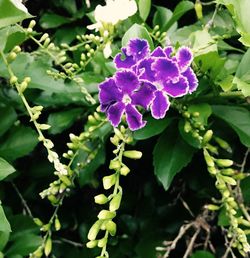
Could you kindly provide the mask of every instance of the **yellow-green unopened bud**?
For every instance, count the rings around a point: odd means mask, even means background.
[[[107,238],[105,237],[101,239],[98,241],[98,247],[101,248],[102,248],[107,245]]]
[[[114,128],[115,135],[119,138],[119,139],[124,140],[124,138],[121,132],[116,128]]]
[[[59,231],[61,228],[61,224],[57,216],[54,223],[54,224],[56,231]]]
[[[111,143],[115,145],[116,146],[118,146],[120,140],[115,134],[112,138],[111,136],[110,139]]]
[[[224,140],[218,137],[214,137],[215,141],[219,144],[220,147],[231,153],[232,151],[231,146]]]
[[[12,51],[16,53],[17,54],[21,52],[21,50],[20,46],[15,46]]]
[[[130,150],[128,151],[124,151],[123,156],[131,159],[140,159],[142,156],[142,152],[134,150]]]
[[[35,224],[39,226],[39,227],[43,226],[43,222],[38,218],[34,218],[33,220]]]
[[[44,33],[46,34],[43,34],[39,41],[41,42],[46,40],[49,36],[48,33]]]
[[[206,205],[206,207],[208,210],[215,211],[220,209],[220,207],[216,205],[212,204],[208,204],[210,205]]]
[[[225,175],[230,176],[235,174],[235,170],[231,168],[225,168],[227,169],[222,169],[220,170],[223,175]]]
[[[233,161],[229,159],[216,159],[215,161],[218,166],[223,167],[229,167],[233,165]]]
[[[106,231],[107,229],[109,233],[112,237],[113,236],[116,234],[116,230],[117,228],[116,223],[115,223],[111,220],[109,220],[106,224]]]
[[[222,179],[227,183],[231,185],[236,185],[237,184],[236,180],[231,177],[227,176],[221,176]]]
[[[189,133],[192,129],[190,122],[186,121],[184,125],[184,131],[187,133]]]
[[[93,248],[97,246],[98,240],[93,240],[88,242],[87,241],[86,247],[89,248]]]
[[[39,258],[43,256],[43,247],[39,246],[41,247],[39,247],[29,256],[32,258]]]
[[[31,20],[28,27],[31,28],[32,28],[36,25],[36,21],[35,20]]]
[[[104,204],[108,202],[108,198],[103,194],[100,194],[94,197],[95,203],[100,204]]]
[[[58,203],[58,199],[53,195],[49,195],[48,198],[49,201],[53,204],[57,204]]]
[[[103,218],[103,220],[108,219],[112,219],[116,216],[116,212],[112,212],[108,210],[103,210],[101,211],[100,211],[98,215],[98,219],[102,220]]]
[[[41,231],[45,232],[49,230],[50,228],[50,224],[49,223],[44,225],[43,225],[41,229]]]
[[[196,14],[196,15],[199,20],[203,18],[202,7],[202,5],[200,1],[198,0],[197,0],[194,6]]]
[[[17,83],[18,80],[16,76],[11,76],[10,79],[10,84],[14,84]]]
[[[66,176],[64,175],[59,175],[60,180],[67,186],[71,186],[72,184],[71,180]]]
[[[110,162],[109,169],[113,169],[116,170],[120,168],[121,166],[121,162],[120,161],[116,159],[117,160],[111,160]]]
[[[207,168],[210,174],[215,175],[217,174],[217,169],[214,167],[209,167]]]
[[[213,131],[212,130],[208,130],[208,132],[207,130],[203,137],[203,142],[202,140],[203,145],[207,144],[212,138],[213,134]]]
[[[7,57],[7,62],[9,63],[15,60],[17,56],[18,55],[14,52],[10,52],[8,56]]]
[[[111,211],[115,211],[119,209],[121,201],[122,195],[120,191],[118,194],[116,194],[110,202],[109,206],[109,210]]]
[[[208,166],[210,167],[214,167],[214,162],[212,158],[206,149],[203,150],[205,160]]]
[[[96,239],[97,234],[98,234],[102,223],[100,222],[102,221],[96,221],[92,226],[89,231],[88,234],[87,238],[92,241]]]
[[[44,250],[44,254],[47,256],[49,256],[50,252],[51,254],[52,246],[52,241],[50,237],[46,240]]]
[[[51,126],[47,124],[39,124],[39,129],[44,130],[48,130]]]
[[[186,118],[190,118],[190,113],[187,111],[186,110],[183,114],[184,117]]]
[[[120,174],[124,176],[126,176],[130,171],[130,169],[125,165],[124,164],[120,170]]]
[[[117,175],[113,174],[109,176],[105,176],[103,179],[103,185],[105,190],[108,190],[109,189],[115,184],[116,180],[116,176]]]

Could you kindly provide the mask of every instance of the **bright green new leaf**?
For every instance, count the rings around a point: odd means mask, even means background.
[[[126,46],[130,39],[137,38],[139,38],[147,40],[149,44],[151,50],[153,50],[154,47],[152,39],[147,30],[144,26],[137,24],[132,25],[129,29],[124,35],[122,39],[122,46]]]
[[[214,105],[213,107],[212,105],[213,114],[218,117],[225,121],[230,127],[232,127],[238,135],[240,139],[240,140],[245,146],[250,147],[250,111],[242,107],[232,106]]]
[[[139,5],[139,13],[141,17],[144,21],[146,20],[149,14],[151,7],[151,0],[139,0],[138,7]]]
[[[0,181],[7,177],[9,175],[13,173],[14,171],[15,173],[15,168],[13,167],[6,161],[0,157]]]
[[[9,223],[5,215],[2,205],[0,203],[0,231],[7,232],[11,232],[11,228]]]
[[[158,140],[153,152],[153,156],[154,172],[157,177],[162,184],[165,190],[168,189],[175,175],[183,169],[192,159],[193,154],[195,149],[183,141],[177,130],[175,125],[167,129],[161,136]]]
[[[22,3],[20,0],[0,0],[0,28],[5,27],[9,25],[14,24],[28,18],[30,18],[33,16],[29,14],[27,9]]]

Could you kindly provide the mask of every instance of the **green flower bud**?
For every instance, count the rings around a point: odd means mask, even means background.
[[[140,159],[142,156],[142,152],[134,150],[130,150],[128,151],[124,151],[123,156],[131,159]]]
[[[51,128],[51,126],[47,124],[39,124],[39,129],[44,130],[49,130],[47,129]]]
[[[50,252],[51,254],[52,248],[52,241],[50,237],[48,238],[47,239],[45,243],[44,252],[44,254],[47,256],[49,256]]]
[[[228,198],[230,195],[230,193],[228,189],[225,189],[222,193],[223,197]]]
[[[125,165],[124,164],[120,170],[120,174],[124,176],[126,176],[130,171],[130,169]]]
[[[54,205],[56,205],[57,204],[59,200],[53,195],[48,195],[48,200]]]
[[[184,131],[187,133],[189,133],[192,129],[191,125],[189,121],[186,121],[184,125]]]
[[[116,146],[120,145],[119,144],[120,139],[115,135],[112,137],[110,137],[110,139],[111,143],[115,145]]]
[[[113,174],[109,176],[105,176],[103,179],[103,185],[105,190],[108,190],[109,189],[115,184],[116,180],[116,174]]]
[[[96,247],[98,242],[98,240],[94,240],[87,242],[86,247],[91,249],[92,248]]]
[[[231,168],[225,168],[227,169],[222,169],[220,170],[223,175],[230,176],[235,174],[235,170]]]
[[[31,20],[28,27],[29,28],[34,29],[32,28],[36,25],[36,21],[35,20]]]
[[[49,34],[48,33],[44,33],[40,39],[39,41],[42,42],[46,40],[49,36]]]
[[[194,6],[197,18],[200,20],[203,18],[202,7],[202,5],[200,1],[198,0],[197,0]]]
[[[112,219],[116,216],[116,212],[112,212],[108,210],[103,210],[101,211],[100,211],[97,217],[101,220]]]
[[[215,211],[220,209],[220,206],[219,206],[212,204],[208,204],[210,205],[206,205],[206,207],[208,210]]]
[[[43,225],[41,229],[40,230],[44,232],[48,231],[49,230],[51,225],[49,223],[44,225]]]
[[[209,167],[214,167],[214,163],[213,159],[210,155],[208,151],[205,149],[203,149],[204,157],[206,162]]]
[[[242,173],[238,173],[234,175],[233,174],[233,178],[237,180],[241,180],[247,177],[247,174]]]
[[[16,53],[17,54],[21,52],[21,50],[20,46],[15,46],[12,51]]]
[[[92,241],[95,240],[99,232],[102,222],[100,221],[96,221],[92,226],[89,231],[88,234],[87,238]]]
[[[200,113],[198,112],[193,112],[192,115],[194,117],[199,117],[200,115]]]
[[[116,159],[117,160],[111,160],[110,162],[109,169],[113,169],[116,170],[120,168],[121,166],[121,162],[120,161]]]
[[[214,167],[209,167],[207,168],[210,174],[215,175],[218,173],[217,169]]]
[[[88,117],[88,121],[92,124],[96,124],[97,121],[96,120],[93,115],[89,115]]]
[[[104,204],[108,202],[108,198],[103,194],[100,194],[94,197],[95,203],[100,204]]]
[[[42,248],[41,246],[37,248],[30,256],[30,258],[41,258],[43,255],[43,246]]]
[[[187,111],[186,110],[183,114],[183,117],[188,118],[190,118],[190,113]]]
[[[217,189],[222,190],[226,190],[227,188],[226,184],[225,183],[225,182],[216,181],[215,185]]]
[[[231,153],[232,153],[232,150],[230,145],[224,140],[218,137],[214,137],[215,141],[219,144],[220,147]]]
[[[103,237],[105,238],[101,238],[103,239],[98,240],[98,244],[97,244],[99,248],[102,248],[107,245],[107,238]]]
[[[229,167],[233,165],[233,161],[229,159],[216,159],[215,161],[218,166],[223,167]]]
[[[40,227],[42,227],[43,226],[43,222],[38,218],[34,218],[33,220],[36,225]]]
[[[12,85],[16,83],[17,83],[18,80],[16,76],[14,76],[14,75],[10,77],[10,84]]]
[[[250,227],[250,222],[246,220],[241,217],[242,218],[238,218],[238,223],[247,227]]]
[[[7,62],[10,63],[16,59],[17,55],[15,52],[10,52],[8,56],[7,57]]]
[[[122,193],[120,192],[117,194],[116,194],[110,202],[109,206],[109,210],[113,212],[114,211],[118,210],[120,206],[122,195]]]
[[[121,140],[124,140],[124,137],[120,131],[116,128],[114,128],[115,135]]]
[[[57,216],[56,217],[54,223],[54,224],[56,231],[59,231],[61,228],[61,224]]]
[[[211,140],[213,135],[213,131],[211,130],[207,130],[203,137],[203,139],[202,144],[205,145]]]
[[[161,28],[160,27],[159,25],[155,25],[155,28],[154,26],[153,31],[157,31]]]
[[[115,223],[111,220],[109,220],[106,224],[106,229],[112,237],[113,236],[117,233],[116,232],[117,228],[116,223]]]
[[[59,175],[60,180],[67,186],[70,187],[68,186],[72,186],[72,182],[71,181],[67,176],[63,175]]]

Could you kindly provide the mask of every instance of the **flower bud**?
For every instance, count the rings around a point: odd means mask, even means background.
[[[218,137],[214,137],[215,141],[218,143],[220,147],[224,149],[230,153],[232,153],[232,150],[230,145],[224,140]]]
[[[116,174],[114,174],[107,176],[103,177],[103,185],[105,190],[107,190],[111,188],[115,183],[116,181]]]
[[[187,133],[189,133],[192,129],[191,125],[189,121],[186,121],[184,125],[184,131]]]
[[[126,176],[130,171],[130,169],[125,165],[123,165],[120,170],[120,174],[124,176]]]
[[[116,230],[117,228],[116,223],[111,220],[109,220],[106,224],[106,231],[107,229],[109,233],[112,237],[113,236],[116,234]]]
[[[89,231],[88,234],[87,238],[92,241],[96,239],[96,237],[99,232],[102,222],[100,221],[96,221],[92,226]]]
[[[120,145],[119,144],[120,139],[115,135],[112,137],[110,137],[110,139],[111,143],[115,145],[116,146]]]
[[[10,84],[12,84],[12,85],[16,83],[17,83],[18,80],[16,76],[15,77],[14,75],[10,77]]]
[[[34,218],[33,220],[36,225],[40,227],[43,226],[43,222],[38,218]]]
[[[202,144],[205,145],[211,140],[213,135],[213,131],[211,130],[207,130],[203,137],[203,139]]]
[[[119,209],[121,201],[122,195],[122,193],[120,192],[117,194],[116,194],[110,202],[109,206],[109,210],[111,211],[115,211]]]
[[[17,54],[21,52],[21,50],[20,46],[15,46],[12,51],[16,53]]]
[[[183,117],[188,118],[190,118],[190,113],[187,111],[186,110],[183,114]]]
[[[99,240],[98,239],[98,244],[97,244],[99,248],[102,248],[107,245],[107,238],[105,237],[103,238]]]
[[[94,197],[95,203],[100,204],[104,204],[108,202],[108,198],[103,194],[100,194]]]
[[[91,249],[92,248],[96,247],[98,242],[98,240],[94,240],[87,242],[86,247]]]
[[[221,176],[221,177],[224,181],[225,182],[229,184],[230,185],[237,185],[237,184],[236,180],[231,177],[227,176]]]
[[[39,41],[42,42],[46,40],[49,36],[49,34],[48,33],[44,33],[40,39]]]
[[[121,132],[116,128],[114,128],[115,135],[121,140],[124,140],[124,138]]]
[[[222,169],[220,170],[223,175],[225,175],[230,176],[235,174],[235,170],[231,168],[225,168],[227,169]]]
[[[210,204],[205,206],[208,210],[215,211],[220,209],[220,207],[218,205]]]
[[[197,18],[200,20],[203,18],[202,8],[202,4],[201,4],[200,0],[196,0],[196,2],[194,6]]]
[[[208,151],[205,149],[203,151],[205,160],[208,166],[210,167],[214,167],[214,163],[213,159],[210,155]]]
[[[50,237],[46,240],[44,250],[44,254],[47,256],[49,256],[50,252],[51,254],[52,246],[52,241]]]
[[[59,231],[61,228],[61,224],[57,216],[56,217],[54,223],[54,224],[56,231]]]
[[[41,246],[37,248],[30,256],[30,258],[41,258],[43,255],[43,246],[42,248]]]
[[[15,52],[10,52],[8,56],[7,57],[7,62],[10,63],[16,59],[17,55]]]
[[[109,169],[113,169],[116,170],[120,168],[121,166],[121,162],[120,161],[116,159],[117,160],[111,160],[110,162]]]
[[[72,186],[72,182],[71,181],[67,176],[63,175],[59,175],[60,180],[67,186],[70,187],[68,186]]]
[[[142,156],[142,152],[134,150],[129,150],[131,151],[124,151],[123,156],[131,159],[140,159]]]
[[[209,167],[207,168],[210,174],[215,175],[216,175],[218,171],[217,170],[215,167]]]
[[[34,29],[32,28],[36,25],[36,21],[35,20],[31,20],[28,27],[29,28]]]
[[[229,167],[233,165],[233,161],[229,159],[216,159],[215,161],[218,166],[223,167]]]
[[[47,129],[51,128],[51,126],[47,124],[39,124],[39,129],[44,130],[49,130]]]
[[[101,220],[112,219],[116,216],[116,212],[112,212],[108,210],[103,210],[101,211],[100,211],[97,217]]]

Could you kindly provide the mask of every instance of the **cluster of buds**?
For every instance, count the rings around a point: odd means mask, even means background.
[[[116,213],[120,206],[122,197],[122,189],[119,183],[120,175],[126,176],[131,170],[123,163],[123,157],[134,159],[140,159],[142,155],[141,151],[133,150],[125,150],[125,144],[130,144],[133,140],[131,136],[123,126],[121,126],[120,129],[114,128],[115,135],[110,139],[112,143],[117,147],[113,152],[115,154],[115,158],[110,161],[109,169],[115,172],[110,175],[104,176],[102,180],[104,189],[109,191],[113,186],[113,191],[108,197],[104,194],[100,194],[94,197],[96,203],[102,205],[107,205],[109,209],[104,209],[100,211],[98,215],[98,219],[93,225],[90,229],[88,235],[89,242],[87,244],[87,248],[92,248],[96,247],[102,248],[102,253],[96,258],[102,258],[109,257],[106,248],[109,235],[114,236],[116,233],[116,223],[112,220],[116,217]],[[101,234],[101,230],[105,232],[104,234]]]
[[[166,32],[162,32],[160,31],[160,27],[159,25],[155,25],[151,33],[151,36],[162,45],[167,45],[165,44],[167,39],[167,34]]]
[[[250,222],[242,216],[240,216],[238,212],[240,208],[234,195],[233,189],[237,184],[237,180],[245,179],[245,174],[237,171],[233,167],[233,161],[229,159],[221,159],[214,156],[218,154],[217,148],[211,148],[212,145],[209,145],[209,141],[213,139],[217,143],[219,147],[223,148],[224,150],[231,151],[230,145],[225,141],[218,137],[212,137],[213,134],[211,130],[208,130],[205,135],[208,135],[204,144],[203,150],[204,158],[206,162],[208,170],[211,175],[216,178],[215,186],[220,192],[222,197],[220,201],[220,205],[211,204],[206,206],[209,210],[218,210],[224,207],[227,216],[230,224],[228,231],[227,236],[233,240],[232,247],[237,248],[240,253],[245,257],[246,253],[250,252],[250,246],[247,240],[246,234],[240,226],[242,225],[249,228],[250,226]]]

